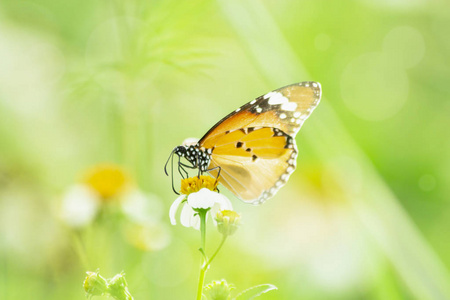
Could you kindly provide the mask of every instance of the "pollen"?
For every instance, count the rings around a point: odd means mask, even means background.
[[[118,195],[129,185],[131,181],[129,177],[124,170],[120,167],[116,165],[112,164],[99,164],[101,165],[96,165],[86,171],[83,181],[91,188],[99,193],[103,199],[108,199],[114,197]]]
[[[203,175],[199,177],[196,176],[181,180],[181,193],[187,195],[200,191],[202,188],[206,188],[212,191],[217,191],[218,179],[213,178],[213,177]]]

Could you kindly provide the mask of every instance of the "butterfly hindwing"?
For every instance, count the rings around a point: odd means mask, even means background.
[[[220,182],[242,200],[249,203],[258,204],[263,202],[274,195],[287,181],[290,175],[295,169],[297,152],[294,140],[289,136],[274,128],[264,127],[256,130],[252,130],[250,134],[243,135],[235,144],[233,149],[230,144],[216,147],[211,159],[210,168],[220,166],[221,170],[220,177]],[[218,176],[218,168],[210,172],[213,176]],[[267,136],[268,132],[271,132],[271,136]],[[236,143],[241,147],[235,147]]]

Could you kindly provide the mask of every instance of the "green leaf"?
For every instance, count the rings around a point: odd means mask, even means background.
[[[277,290],[277,287],[271,284],[261,284],[263,285],[258,285],[245,290],[238,295],[236,296],[235,300],[250,300],[255,298],[263,294],[272,290]]]

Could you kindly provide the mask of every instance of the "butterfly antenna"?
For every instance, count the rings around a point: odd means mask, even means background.
[[[176,148],[175,147],[169,156],[168,159],[165,164],[164,169],[166,175],[169,176],[168,172],[167,171],[167,166],[169,161],[173,156]],[[173,171],[172,174],[173,176]]]
[[[172,157],[171,162],[171,171],[172,169],[171,176],[172,184],[172,188],[175,194],[179,195],[179,193],[175,190],[174,185],[174,176],[173,172],[174,174],[173,169],[173,154],[175,150],[173,152],[172,150],[171,159]]]

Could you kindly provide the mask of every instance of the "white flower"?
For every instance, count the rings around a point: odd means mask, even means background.
[[[70,226],[75,227],[81,227],[90,224],[95,217],[99,209],[100,202],[98,194],[92,189],[87,186],[83,185],[75,185],[70,188],[66,193],[63,198],[61,209],[61,216],[62,220]]]
[[[156,195],[150,194],[146,194],[141,191],[137,189],[131,189],[124,194],[121,203],[122,209],[125,215],[132,221],[138,224],[151,224],[151,225],[159,223],[162,216],[163,211],[160,199]]]
[[[212,191],[206,188],[202,188],[199,192],[192,193],[187,196],[187,201],[183,201],[186,199],[186,195],[179,196],[170,207],[169,215],[172,225],[176,225],[176,214],[181,203],[185,203],[184,204],[180,217],[180,223],[186,227],[192,227],[198,230],[200,227],[200,218],[194,209],[209,209],[207,214],[210,214],[215,225],[216,223],[214,217],[219,211],[226,210],[232,210],[232,205],[228,198],[221,194]]]

